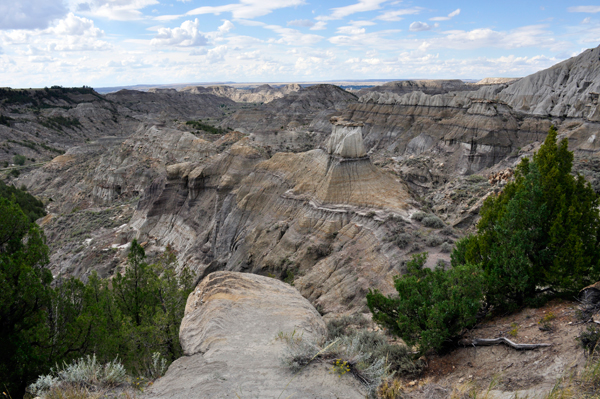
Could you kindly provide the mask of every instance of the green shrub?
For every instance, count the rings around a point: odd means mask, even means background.
[[[590,355],[597,351],[597,346],[600,341],[600,328],[595,325],[588,325],[586,330],[581,333],[577,339],[581,347],[589,353]]]
[[[401,233],[396,235],[395,235],[393,239],[394,243],[398,248],[402,249],[406,248],[411,241],[411,237],[409,234],[405,233]]]
[[[332,341],[328,341],[321,345],[303,338],[288,340],[285,352],[281,360],[284,365],[294,372],[299,372],[316,359],[330,363],[332,367],[332,372],[339,372],[340,376],[348,372],[359,380],[367,389],[373,398],[376,390],[382,380],[390,375],[390,367],[382,351],[376,351],[382,339],[366,331],[355,331],[348,335],[342,335]]]
[[[414,255],[407,265],[406,275],[395,277],[394,282],[398,295],[387,297],[376,290],[371,290],[367,296],[367,303],[373,315],[373,320],[404,340],[410,346],[416,345],[419,353],[424,353],[430,349],[440,349],[446,341],[459,335],[465,328],[475,324],[477,313],[481,306],[483,291],[483,272],[475,265],[461,265],[447,271],[438,268],[431,270],[423,267],[428,254]]]
[[[46,215],[44,208],[44,204],[36,198],[27,192],[22,188],[18,189],[11,185],[8,185],[1,181],[0,182],[0,198],[4,198],[8,200],[14,200],[18,204],[20,208],[28,217],[30,222],[32,222]]]
[[[12,118],[7,116],[1,115],[0,116],[0,124],[11,127],[10,126],[10,121],[14,119]]]
[[[364,328],[369,324],[368,320],[359,314],[357,314],[350,316],[343,316],[339,318],[331,320],[327,322],[328,340],[333,340],[341,336],[350,335],[353,331]]]
[[[429,247],[436,247],[440,245],[444,242],[444,239],[436,235],[430,235],[426,240],[426,245]]]
[[[442,228],[445,226],[442,220],[438,217],[434,215],[430,215],[423,218],[422,217],[421,223],[426,227],[438,229]]]
[[[124,366],[117,360],[102,364],[98,362],[95,355],[89,356],[80,358],[69,364],[64,364],[62,368],[52,369],[50,374],[39,376],[37,380],[27,388],[28,392],[37,396],[45,396],[45,393],[61,385],[67,385],[100,388],[114,387],[114,386],[128,382],[128,377]]]
[[[568,149],[568,142],[564,140],[557,144],[557,130],[552,126],[544,143],[533,157],[532,163],[525,157],[516,169],[515,180],[506,184],[501,194],[488,196],[482,207],[476,235],[470,236],[458,242],[452,255],[453,266],[461,264],[480,264],[485,272],[487,290],[486,301],[498,310],[513,310],[525,305],[539,302],[539,295],[548,292],[570,297],[583,287],[600,280],[600,216],[598,208],[600,203],[597,195],[581,175],[571,175],[573,155]]]
[[[19,154],[15,154],[13,158],[13,163],[20,166],[24,165],[27,159],[25,156]]]
[[[417,212],[412,215],[411,214],[411,219],[421,222],[425,217],[430,216],[430,215],[424,212],[418,211],[420,212]]]
[[[449,253],[451,252],[453,247],[451,243],[447,242],[445,242],[441,245],[440,250],[443,253]]]
[[[198,130],[202,130],[209,133],[214,134],[222,134],[226,133],[226,131],[220,128],[204,123],[200,121],[187,121],[186,124],[187,125]]]

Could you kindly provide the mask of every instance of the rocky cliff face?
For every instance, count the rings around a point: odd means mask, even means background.
[[[258,142],[271,147],[273,151],[305,151],[321,145],[331,131],[330,117],[340,113],[349,105],[357,101],[357,96],[336,86],[323,84],[303,88],[297,91],[292,91],[283,97],[266,104],[250,109],[241,110],[228,117],[222,122],[222,126],[230,126],[236,129],[253,135]]]
[[[435,157],[448,168],[461,174],[477,173],[517,154],[520,149],[533,142],[542,141],[551,124],[556,125],[563,136],[569,139],[571,148],[584,154],[597,151],[594,131],[598,131],[596,91],[598,92],[600,63],[597,49],[591,49],[572,59],[568,60],[549,69],[508,84],[488,85],[477,90],[430,95],[417,91],[402,95],[391,92],[371,92],[361,96],[358,103],[350,105],[344,114],[345,119],[365,124],[365,144],[368,150],[391,156],[417,156],[421,154]]]
[[[590,122],[600,122],[600,107],[598,103],[598,98],[600,94],[600,47],[589,49],[581,54],[545,70],[528,76],[504,89],[498,96],[499,100],[504,101],[515,110],[545,117],[566,118],[580,118]]]

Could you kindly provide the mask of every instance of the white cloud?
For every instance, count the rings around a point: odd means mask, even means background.
[[[295,29],[287,28],[282,27],[277,25],[266,25],[265,28],[273,31],[279,35],[281,39],[275,40],[271,39],[269,42],[273,43],[290,45],[297,46],[310,46],[315,44],[321,41],[324,37],[319,35],[311,34],[305,34]]]
[[[355,4],[347,6],[335,8],[332,9],[333,13],[329,16],[323,16],[316,18],[323,20],[332,20],[341,19],[350,15],[357,13],[377,10],[381,8],[381,4],[385,3],[388,0],[359,0],[359,2]]]
[[[423,42],[423,48],[446,48],[464,50],[469,49],[486,48],[495,48],[512,49],[526,47],[536,47],[548,48],[555,51],[563,50],[566,43],[557,41],[554,37],[553,33],[547,29],[548,25],[532,25],[522,27],[509,31],[495,31],[489,28],[475,29],[470,31],[454,30],[444,32],[445,36],[431,39]]]
[[[194,56],[202,55],[206,55],[208,52],[208,50],[206,48],[202,47],[198,48],[197,48],[191,51],[189,55]]]
[[[31,42],[32,33],[22,30],[12,30],[14,31],[0,32],[0,37],[3,41],[5,45],[14,45],[27,44]]]
[[[208,61],[212,63],[215,63],[224,61],[225,56],[228,52],[228,47],[225,45],[221,45],[209,50],[208,51],[206,55]]]
[[[105,51],[109,50],[113,47],[107,42],[90,38],[74,36],[66,36],[55,42],[53,41],[47,44],[47,51],[66,51],[70,52],[85,51]]]
[[[420,21],[416,21],[412,23],[411,23],[409,27],[409,30],[413,32],[426,31],[431,29],[431,26],[428,24]]]
[[[375,18],[376,19],[391,22],[403,20],[402,16],[407,15],[413,15],[418,14],[422,11],[422,7],[412,7],[414,8],[389,11],[384,13]]]
[[[238,3],[234,3],[218,6],[205,6],[194,9],[186,13],[186,15],[192,15],[213,14],[218,15],[227,12],[231,12],[234,18],[251,19],[269,14],[273,11],[280,8],[293,7],[306,4],[304,0],[271,0],[267,1],[263,0],[242,0]]]
[[[245,52],[235,57],[239,60],[249,61],[252,60],[257,60],[261,57],[261,53],[259,50],[257,50],[250,52]]]
[[[587,17],[583,19],[581,23],[582,24],[589,24],[591,22],[591,18],[589,17]]]
[[[345,35],[358,35],[363,34],[367,31],[363,28],[362,28],[351,26],[342,26],[337,29],[336,33],[342,34]]]
[[[287,26],[307,27],[313,27],[315,24],[316,23],[312,21],[307,19],[298,19],[296,20],[289,21],[287,22]]]
[[[159,0],[88,0],[90,1],[77,4],[77,12],[87,16],[106,18],[112,20],[126,21],[143,19],[142,9],[151,5],[159,4]]]
[[[326,28],[327,23],[324,21],[318,21],[314,26],[309,29],[312,30],[325,30]]]
[[[42,29],[47,28],[52,21],[62,17],[67,14],[67,10],[62,0],[56,0],[52,1],[44,0],[4,0],[0,2],[0,30],[11,29]]]
[[[197,18],[193,21],[189,20],[182,23],[180,27],[172,28],[160,28],[156,36],[151,40],[150,44],[157,47],[162,46],[169,46],[188,47],[203,46],[208,43],[207,39],[199,30],[199,22]]]
[[[218,31],[220,34],[224,34],[229,32],[230,31],[235,27],[233,23],[232,23],[228,20],[223,20],[223,24],[222,25],[218,27]]]
[[[457,9],[449,14],[445,17],[434,17],[429,19],[432,21],[445,21],[449,20],[455,16],[459,15],[461,10],[459,9]]]
[[[347,46],[354,49],[367,51],[375,49],[383,51],[395,50],[404,44],[396,39],[389,37],[401,31],[399,30],[383,30],[374,32],[340,35],[330,37],[329,40],[332,44],[340,46]]]
[[[94,22],[92,20],[75,16],[73,13],[69,13],[66,18],[58,21],[55,26],[49,29],[49,31],[57,35],[87,36],[88,37],[100,37],[104,35],[104,32],[98,28],[94,26]]]
[[[56,61],[57,60],[53,58],[48,56],[30,56],[29,58],[28,56],[28,61],[34,63],[48,63]]]
[[[581,13],[596,13],[600,12],[600,6],[573,6],[575,7],[570,7],[569,6],[568,11],[574,13],[576,12]]]

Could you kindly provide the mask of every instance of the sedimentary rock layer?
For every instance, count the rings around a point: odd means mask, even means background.
[[[286,343],[285,337],[310,341],[322,341],[326,334],[325,324],[314,307],[291,286],[272,278],[243,273],[216,272],[207,276],[189,296],[180,331],[180,339],[185,356],[175,361],[169,368],[168,372],[153,385],[147,394],[151,399],[174,398],[224,398],[247,397],[274,398],[279,397],[328,397],[363,398],[366,393],[355,380],[349,378],[341,379],[330,373],[326,365],[319,363],[308,367],[297,376],[291,373],[281,362]]]

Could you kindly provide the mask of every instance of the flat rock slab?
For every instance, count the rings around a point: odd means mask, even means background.
[[[293,375],[281,361],[286,345],[285,341],[278,337],[280,333],[297,336],[312,340],[320,340],[325,336],[326,327],[321,317],[311,304],[292,286],[275,279],[257,275],[233,272],[216,272],[207,276],[188,297],[185,314],[180,331],[180,339],[185,355],[173,363],[164,377],[160,378],[146,394],[151,398],[365,398],[365,392],[361,385],[349,376],[340,378],[335,374],[330,374],[328,365],[316,363]]]

